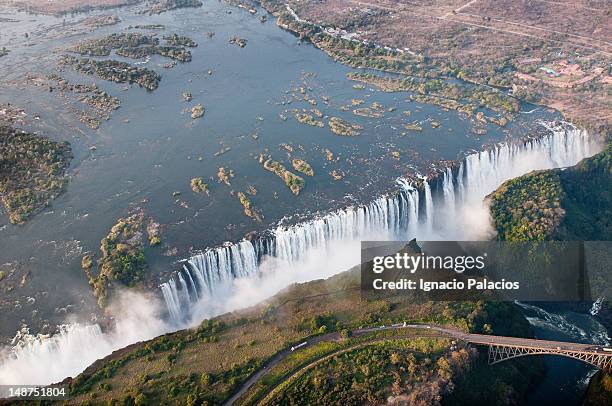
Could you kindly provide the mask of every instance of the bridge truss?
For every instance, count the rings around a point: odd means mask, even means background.
[[[599,369],[612,373],[612,354],[603,353],[592,351],[568,350],[560,348],[543,348],[523,346],[517,346],[494,344],[488,344],[488,360],[490,365],[496,364],[506,360],[531,355],[556,355],[563,356],[579,360],[592,365]]]

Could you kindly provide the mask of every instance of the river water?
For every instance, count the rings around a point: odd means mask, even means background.
[[[121,23],[90,32],[81,20],[102,13],[97,12],[60,18],[19,13],[7,15],[20,23],[2,22],[1,44],[12,51],[0,60],[4,83],[0,101],[24,107],[29,115],[39,114],[41,120],[30,120],[26,127],[72,143],[75,155],[66,192],[24,226],[11,226],[5,216],[0,213],[0,263],[30,274],[30,281],[23,291],[36,300],[36,309],[22,302],[17,307],[28,312],[39,310],[31,325],[41,327],[46,319],[56,320],[53,309],[92,307],[92,302],[80,264],[81,253],[98,251],[99,243],[119,217],[125,216],[129,207],[139,206],[164,226],[163,245],[147,251],[151,279],[177,268],[171,264],[195,251],[227,241],[236,241],[252,230],[264,230],[284,218],[339,208],[358,202],[366,202],[393,187],[396,176],[429,172],[439,160],[455,160],[465,153],[508,138],[528,135],[538,119],[554,119],[556,115],[542,111],[523,116],[503,130],[491,124],[486,135],[473,134],[471,122],[453,111],[411,102],[407,93],[385,93],[369,88],[358,90],[344,75],[352,69],[337,63],[318,50],[277,27],[272,20],[264,24],[247,12],[222,3],[208,2],[203,8],[178,10],[154,16],[136,14],[138,8],[120,9]],[[168,70],[160,66],[169,60],[156,56],[142,66],[158,71],[163,76],[159,88],[152,92],[77,74],[68,69],[58,73],[74,83],[93,83],[120,99],[123,105],[95,132],[77,122],[69,108],[83,108],[83,104],[70,104],[34,84],[49,73],[56,73],[56,61],[73,45],[85,39],[128,30],[138,24],[162,24],[167,28],[156,35],[175,33],[192,37],[200,46],[192,49],[193,61]],[[278,144],[290,144],[294,150],[290,157],[306,159],[313,166],[315,177],[306,177],[306,187],[299,196],[294,196],[278,177],[264,169],[256,159],[263,152],[291,168],[288,152]],[[298,123],[289,110],[318,108],[325,116],[337,116],[365,127],[359,137],[338,137],[329,130]],[[264,216],[262,225],[245,216],[236,194],[252,185],[258,190],[251,200]],[[351,104],[353,99],[364,100],[364,107],[376,102],[385,106],[383,118],[359,117],[340,108]],[[210,185],[210,196],[192,194],[189,183],[193,177],[203,177]],[[10,335],[22,320],[3,312],[1,334]],[[219,166],[235,171],[231,188],[215,181]],[[192,120],[187,109],[199,102],[207,108],[204,118]],[[227,42],[233,34],[248,39],[248,45],[242,49]],[[406,131],[401,125],[414,121],[422,122],[423,132]],[[187,90],[193,94],[193,103],[183,103],[181,94]],[[335,170],[346,176],[338,182],[329,173]],[[334,161],[326,160],[325,148],[333,152]],[[316,107],[301,99],[304,95],[317,102]],[[432,129],[430,120],[441,122],[440,128]],[[224,148],[232,148],[222,156],[213,155]],[[398,160],[391,158],[390,151],[401,152]]]
[[[537,339],[554,340],[596,344],[602,346],[609,346],[611,341],[606,328],[588,314],[566,310],[561,307],[553,308],[546,306],[547,310],[532,304],[519,303],[521,308],[531,324]],[[582,400],[590,378],[597,371],[594,367],[573,359],[555,356],[543,356],[546,369],[545,375],[528,398],[528,405],[557,404],[582,404]]]
[[[75,154],[67,189],[50,207],[23,226],[14,226],[0,213],[0,265],[28,274],[28,284],[15,292],[3,294],[0,334],[8,338],[25,323],[35,333],[45,325],[53,325],[67,319],[91,322],[96,320],[95,304],[80,266],[80,258],[85,251],[95,251],[118,217],[125,216],[129,207],[140,206],[164,226],[163,246],[146,250],[152,287],[165,281],[181,266],[175,262],[226,241],[239,241],[248,231],[273,229],[280,220],[291,223],[359,203],[368,203],[397,186],[397,177],[428,173],[444,161],[455,161],[486,146],[543,131],[539,121],[559,119],[559,115],[539,109],[529,115],[521,115],[504,129],[488,124],[486,136],[473,132],[471,121],[454,112],[410,101],[408,93],[384,93],[371,88],[359,89],[345,77],[352,69],[332,61],[327,55],[277,27],[271,17],[263,25],[256,16],[222,3],[207,2],[203,8],[178,10],[154,16],[137,14],[138,8],[120,9],[121,23],[90,32],[82,24],[83,17],[102,14],[97,12],[60,18],[11,13],[20,23],[1,22],[0,45],[12,49],[9,55],[0,59],[3,85],[0,103],[13,103],[41,116],[24,127],[72,143]],[[153,92],[87,77],[68,70],[60,74],[74,83],[93,83],[120,99],[123,105],[96,131],[76,123],[67,105],[24,78],[41,77],[54,72],[57,59],[72,45],[84,39],[129,30],[137,24],[163,24],[166,28],[157,35],[176,33],[192,37],[200,46],[192,49],[193,61],[166,70],[161,66],[169,60],[156,56],[142,65],[163,74],[159,88]],[[299,196],[292,195],[279,178],[263,169],[257,159],[262,152],[290,167],[290,157],[306,159],[314,168],[315,177],[306,177],[306,187]],[[298,123],[290,110],[318,108],[325,116],[337,116],[364,127],[358,137],[338,137],[326,129]],[[265,217],[261,225],[246,217],[235,194],[251,186],[258,190],[252,202]],[[384,106],[383,118],[367,118],[351,114],[353,100],[364,100],[362,108],[376,102]],[[191,193],[189,179],[200,176],[210,182],[210,197]],[[219,166],[235,171],[231,187],[218,183],[215,178]],[[207,108],[204,118],[192,120],[187,109],[199,102]],[[99,355],[130,342],[106,340]],[[249,40],[243,49],[227,42],[234,34]],[[79,330],[84,342],[102,333],[97,329]],[[406,131],[402,125],[415,121],[422,124],[423,132]],[[168,330],[153,320],[148,335]],[[181,95],[186,91],[193,93],[193,103],[183,102]],[[345,174],[342,180],[333,180],[331,170]],[[320,274],[305,274],[299,280],[311,279]],[[326,150],[333,151],[334,160],[326,159]],[[289,144],[293,150],[291,154],[279,144]],[[392,158],[391,151],[400,151],[400,159]],[[430,125],[432,119],[442,124],[437,129]],[[302,99],[306,95],[316,106]],[[61,338],[54,346],[65,345]],[[214,154],[230,147],[223,155]],[[69,371],[79,372],[78,364]]]

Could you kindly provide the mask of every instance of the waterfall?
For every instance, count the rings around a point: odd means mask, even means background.
[[[410,182],[403,178],[398,178],[397,182],[401,189],[406,194],[406,204],[404,213],[406,214],[403,218],[403,225],[402,230],[406,230],[406,238],[416,234],[418,226],[419,212],[419,195],[418,191]]]
[[[446,214],[446,221],[452,221],[455,217],[455,202],[454,177],[452,172],[452,168],[447,167],[444,174],[443,181],[443,191],[444,205],[448,210]]]
[[[463,196],[465,195],[464,180],[463,182],[464,176],[464,165],[462,164],[459,168],[456,178],[457,186],[457,195],[455,198],[456,201],[461,204],[464,203],[463,200]]]
[[[109,308],[114,320],[114,329],[105,332],[99,324],[83,322],[74,322],[60,326],[54,334],[31,334],[26,327],[17,332],[10,346],[0,351],[0,385],[45,385],[61,381],[68,376],[74,377],[95,361],[108,355],[114,351],[133,343],[153,338],[170,331],[162,315],[164,305],[153,296],[123,290],[116,299],[116,305]],[[168,288],[163,289],[167,305],[174,302],[174,317],[179,317],[182,311],[177,298],[172,296],[177,289],[175,285],[173,291]],[[170,280],[168,286],[172,286],[175,280]]]
[[[435,176],[414,183],[404,178],[397,179],[398,191],[378,198],[366,205],[347,207],[292,226],[279,226],[259,237],[207,250],[186,260],[183,269],[160,286],[169,317],[176,325],[188,323],[192,315],[192,307],[201,302],[202,298],[213,298],[219,287],[238,278],[257,277],[263,258],[276,258],[286,264],[295,263],[307,257],[312,250],[324,248],[334,241],[368,240],[384,234],[389,239],[405,240],[413,238],[459,239],[468,237],[467,231],[476,227],[461,209],[480,210],[479,215],[489,212],[483,204],[483,199],[505,181],[535,170],[570,166],[599,151],[599,144],[585,132],[569,125],[555,126],[544,123],[549,132],[544,136],[517,143],[502,143],[484,151],[467,155],[454,170],[448,167]],[[291,272],[290,268],[281,272]]]
[[[424,208],[425,218],[424,222],[425,228],[425,232],[429,235],[433,230],[434,207],[433,202],[430,185],[426,178],[423,180],[423,184],[425,200],[425,204]]]
[[[180,304],[176,295],[177,290],[176,287],[175,282],[172,278],[170,281],[161,285],[161,289],[164,300],[168,309],[168,312],[172,320],[180,320],[181,308]]]
[[[0,384],[47,384],[60,381],[68,375],[74,376],[86,366],[118,349],[197,322],[204,316],[209,317],[257,303],[292,283],[327,277],[347,269],[359,261],[359,240],[394,239],[405,241],[411,238],[466,239],[467,231],[474,229],[473,217],[465,217],[465,208],[482,208],[482,199],[504,181],[532,170],[573,165],[581,159],[598,151],[599,145],[585,133],[572,128],[551,127],[550,135],[516,144],[502,144],[485,151],[468,155],[450,170],[445,168],[424,180],[397,179],[398,191],[379,197],[368,204],[348,207],[290,226],[279,226],[257,237],[209,249],[184,261],[181,268],[160,286],[163,302],[160,310],[156,295],[121,291],[113,314],[116,326],[110,331],[104,333],[98,325],[73,323],[52,336],[33,336],[25,332],[16,336],[11,349],[0,356]],[[455,221],[445,222],[444,218],[454,199]],[[609,342],[605,330],[601,330],[594,342]],[[425,228],[426,216],[431,216],[432,231]],[[425,197],[425,180],[430,189],[431,198]],[[558,319],[543,320],[558,324]],[[581,330],[567,330],[580,334]]]

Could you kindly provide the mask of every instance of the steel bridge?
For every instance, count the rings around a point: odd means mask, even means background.
[[[560,347],[556,348],[526,346],[495,344],[488,344],[488,360],[490,365],[496,364],[509,359],[532,355],[555,355],[567,357],[579,360],[592,365],[597,368],[608,372],[612,372],[612,354],[596,351],[588,351],[564,349]]]
[[[488,361],[490,365],[496,364],[507,360],[525,356],[540,355],[553,355],[566,357],[575,359],[589,364],[608,373],[612,373],[612,350],[595,344],[587,344],[531,339],[511,337],[497,336],[474,334],[461,334],[461,337],[456,337],[468,342],[477,345],[488,346]]]
[[[488,360],[490,365],[496,364],[506,360],[525,356],[538,355],[556,355],[575,359],[589,364],[608,373],[612,373],[612,348],[608,348],[595,344],[588,344],[513,337],[465,333],[453,328],[432,325],[412,324],[405,324],[400,327],[427,329],[436,331],[471,344],[484,346],[488,346]]]

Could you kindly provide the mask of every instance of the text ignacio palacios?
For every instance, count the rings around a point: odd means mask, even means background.
[[[482,271],[486,265],[487,254],[476,256],[434,256],[423,253],[418,254],[396,253],[395,255],[374,257],[372,263],[372,272],[379,275],[388,270],[400,271],[412,275],[421,270],[436,270],[453,271],[460,275],[467,271]],[[502,280],[494,281],[485,278],[468,278],[464,280],[453,279],[445,281],[435,281],[422,278],[415,279],[407,278],[402,278],[391,281],[386,281],[382,278],[376,278],[372,280],[374,290],[420,290],[428,292],[434,290],[519,290],[519,282]]]

